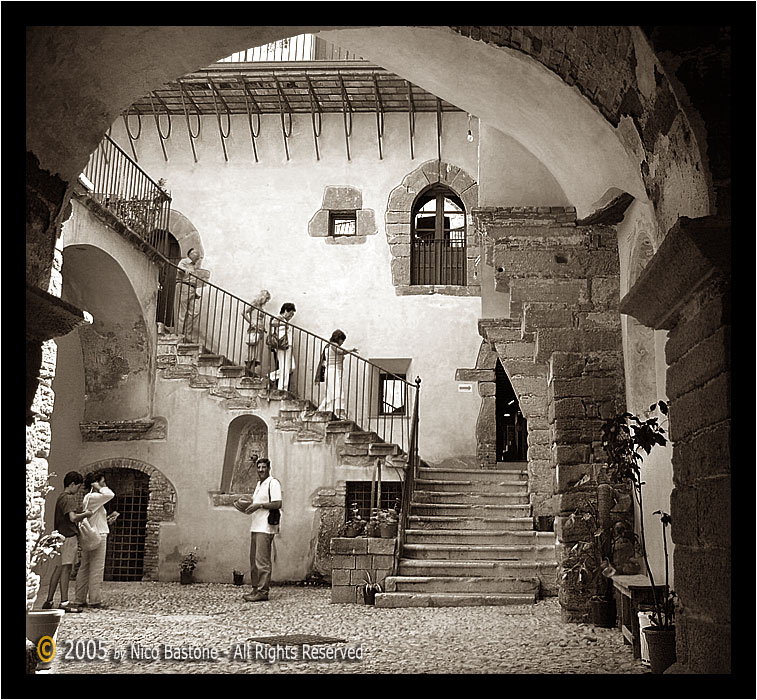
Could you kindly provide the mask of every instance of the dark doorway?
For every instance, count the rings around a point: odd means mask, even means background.
[[[518,461],[527,461],[527,429],[526,420],[520,409],[516,394],[504,369],[498,358],[495,369],[496,395],[496,445],[497,461],[509,462]]]
[[[110,525],[104,571],[104,581],[141,581],[144,570],[144,559],[147,513],[149,498],[149,475],[140,471],[129,469],[114,469],[105,471],[107,485],[113,490],[115,496],[105,507],[108,514],[118,510],[120,516]]]
[[[162,235],[155,238],[154,246],[171,264],[163,264],[160,269],[158,279],[159,284],[157,301],[156,320],[171,328],[173,327],[174,305],[176,278],[176,271],[175,267],[181,259],[180,247],[175,237],[169,231],[161,231]]]

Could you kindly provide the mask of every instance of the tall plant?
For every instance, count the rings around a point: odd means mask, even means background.
[[[608,471],[611,480],[618,482],[627,480],[631,482],[640,513],[640,540],[643,559],[652,588],[653,602],[653,623],[661,629],[670,629],[673,625],[673,594],[669,587],[667,539],[667,527],[671,522],[670,514],[654,511],[660,514],[663,527],[663,541],[665,561],[665,583],[662,601],[658,597],[653,574],[650,566],[647,554],[643,504],[643,482],[641,476],[641,466],[645,454],[649,455],[655,445],[665,446],[667,442],[664,429],[660,424],[660,417],[652,415],[644,420],[628,411],[607,420],[602,427],[602,444],[609,458]],[[661,400],[649,407],[648,415],[658,410],[663,416],[667,416],[668,408],[667,403]]]

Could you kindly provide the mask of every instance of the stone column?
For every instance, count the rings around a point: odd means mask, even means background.
[[[677,661],[671,672],[716,674],[731,672],[731,544],[730,527],[731,347],[730,222],[711,217],[696,219],[681,218],[670,230],[657,252],[621,303],[620,310],[651,328],[669,330],[666,352],[670,437],[673,443],[673,491],[671,495],[672,537],[674,544],[675,589],[681,605],[676,614],[676,641]]]

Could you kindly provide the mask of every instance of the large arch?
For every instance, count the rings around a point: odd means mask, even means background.
[[[31,27],[27,29],[27,282],[46,291],[59,285],[60,273],[54,269],[54,241],[67,214],[73,182],[110,124],[127,105],[150,89],[238,50],[307,31],[339,29],[339,42],[350,49],[348,30],[362,43],[361,54],[478,114],[489,125],[515,135],[542,158],[582,215],[591,213],[593,205],[610,186],[653,203],[656,229],[668,238],[679,217],[725,216],[721,221],[707,220],[695,227],[683,222],[665,251],[664,261],[681,259],[670,252],[681,240],[691,244],[690,270],[708,267],[725,272],[725,280],[713,292],[723,307],[712,322],[731,327],[727,267],[714,251],[719,240],[730,242],[730,158],[722,143],[722,126],[728,124],[728,60],[722,44],[707,36],[717,53],[711,61],[698,51],[711,73],[704,89],[695,70],[684,83],[687,91],[665,73],[678,57],[662,63],[664,47],[656,53],[639,27],[459,27],[455,28],[197,27]],[[679,592],[693,614],[687,617],[686,660],[695,670],[722,669],[722,655],[699,640],[724,640],[730,629],[730,617],[722,626],[708,607],[701,578],[691,574]],[[540,100],[552,87],[584,115],[595,137],[587,150],[578,149],[581,135],[564,122],[555,129],[545,129]],[[610,153],[622,156],[616,164],[601,166],[609,178],[601,183],[582,175],[574,186],[570,181],[579,162],[593,168]],[[626,304],[622,307],[658,329],[676,326],[680,319],[651,319],[650,305]],[[484,55],[494,65],[511,68],[513,76],[479,70],[487,61],[461,74],[455,64],[469,66],[469,54]],[[686,554],[693,570],[706,570],[708,561],[694,537]],[[671,265],[660,263],[640,278],[645,290],[656,288],[652,280],[663,279]],[[690,300],[697,287],[687,279],[670,286],[671,294]],[[41,341],[33,335],[26,352],[37,368],[42,364]],[[453,37],[462,50],[439,55],[445,33]],[[44,423],[53,407],[38,401],[33,420]],[[677,352],[696,343],[681,330],[675,336]],[[525,94],[511,103],[502,103],[514,87],[519,78]],[[698,428],[697,421],[686,417],[685,400],[681,398],[682,428]],[[530,73],[540,94],[530,94],[522,84]],[[712,510],[698,514],[717,531]],[[718,397],[717,417],[731,416]],[[663,294],[653,310],[671,308]],[[730,383],[728,363],[717,384]],[[565,160],[566,151],[578,160],[575,167]],[[585,110],[597,108],[602,124]],[[674,536],[685,538],[691,534],[681,528]],[[572,142],[572,148],[562,149],[560,141]],[[706,452],[704,464],[717,462]],[[406,28],[417,41],[407,42]],[[527,110],[529,105],[541,107],[537,113]],[[675,506],[687,511],[683,498]],[[723,550],[721,539],[713,538],[716,546]],[[409,59],[403,50],[418,51]],[[534,144],[547,130],[545,141]],[[709,146],[710,161],[703,155]],[[730,671],[730,652],[725,662]],[[693,130],[691,120],[700,120]]]

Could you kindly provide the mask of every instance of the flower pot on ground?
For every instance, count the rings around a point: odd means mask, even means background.
[[[26,616],[26,638],[33,643],[36,649],[40,641],[44,637],[49,637],[55,642],[60,623],[65,613],[63,609],[51,609],[47,610],[39,610],[27,611]],[[52,658],[46,661],[41,660],[48,657],[52,652],[52,645],[47,646],[44,642],[38,649],[38,654],[39,662],[36,669],[46,669],[50,667]]]
[[[642,633],[646,639],[649,655],[650,669],[653,674],[661,674],[676,661],[676,652],[675,627],[662,628],[654,626],[649,626],[642,629]]]
[[[197,548],[196,547],[182,558],[180,564],[180,580],[181,584],[189,584],[193,582],[193,573],[199,561],[196,552]]]
[[[233,581],[234,585],[241,586],[244,584],[244,573],[235,569],[233,572]]]
[[[612,628],[616,626],[617,617],[615,600],[599,597],[594,597],[590,599],[590,618],[593,625],[604,628]]]
[[[377,582],[369,570],[364,573],[364,579],[365,583],[361,586],[364,604],[369,605],[375,605],[375,595],[384,591],[381,583]]]

